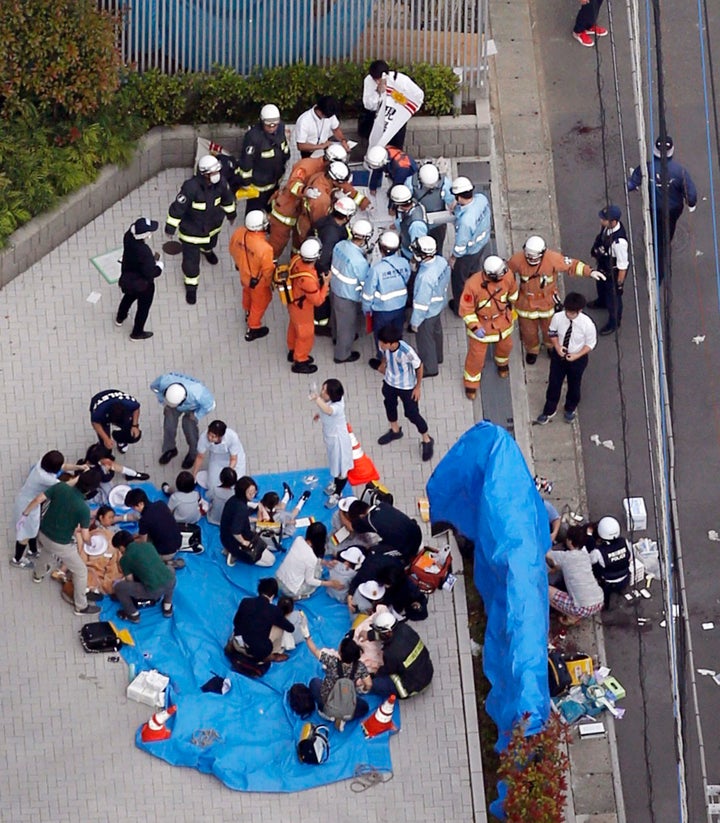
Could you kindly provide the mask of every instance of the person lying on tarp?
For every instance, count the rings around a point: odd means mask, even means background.
[[[244,598],[240,603],[233,621],[233,635],[230,644],[234,650],[257,661],[282,662],[288,660],[288,655],[282,652],[282,644],[283,632],[294,633],[295,627],[287,618],[279,606],[272,603],[278,594],[278,582],[273,578],[262,578],[258,584],[258,596]]]

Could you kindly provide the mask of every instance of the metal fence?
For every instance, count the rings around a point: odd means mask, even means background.
[[[396,63],[438,63],[462,69],[465,96],[485,83],[487,66],[486,45],[488,0],[98,0],[99,8],[120,15],[120,44],[125,61],[143,71],[153,67],[170,74],[179,71],[209,71],[214,64],[229,66],[246,75],[254,69],[302,62],[321,65],[342,60],[358,61],[381,58]]]

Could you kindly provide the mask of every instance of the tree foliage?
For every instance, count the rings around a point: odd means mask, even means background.
[[[109,103],[118,87],[121,57],[116,47],[115,18],[99,11],[92,0],[1,0],[0,12],[0,91],[5,99],[5,108],[10,110],[20,101],[31,101],[41,112],[50,112],[56,119],[68,115],[87,115],[96,111],[101,105]]]

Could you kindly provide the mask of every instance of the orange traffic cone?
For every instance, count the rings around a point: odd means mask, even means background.
[[[166,726],[167,721],[176,711],[176,706],[172,705],[168,709],[153,714],[149,721],[144,724],[141,731],[141,738],[143,742],[155,742],[168,739],[171,735],[171,731]]]
[[[392,717],[396,700],[396,695],[392,694],[379,706],[374,715],[367,718],[361,725],[367,738],[373,738],[385,732],[397,731],[397,727],[392,723]]]
[[[373,462],[364,452],[349,423],[347,427],[350,436],[352,447],[352,455],[354,463],[353,467],[348,473],[348,480],[351,486],[360,486],[373,481],[379,480],[380,475]]]

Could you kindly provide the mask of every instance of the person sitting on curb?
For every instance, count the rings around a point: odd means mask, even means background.
[[[279,606],[273,603],[278,594],[278,584],[274,578],[264,578],[259,581],[257,591],[259,596],[244,598],[240,603],[233,621],[233,636],[229,642],[234,651],[260,662],[285,662],[289,656],[281,651],[283,632],[294,633],[295,627],[283,613]]]
[[[350,719],[358,720],[369,712],[369,705],[360,695],[368,692],[372,684],[372,680],[366,666],[360,661],[361,649],[351,637],[344,637],[340,643],[338,651],[319,647],[312,641],[306,619],[301,621],[300,627],[309,650],[319,661],[325,672],[324,679],[314,678],[310,681],[309,687],[318,707],[319,712],[334,722],[339,732],[344,730],[346,718],[333,716],[331,709],[334,688],[340,679],[347,678],[355,684],[356,693],[354,710]]]
[[[119,565],[124,577],[113,585],[113,593],[122,607],[118,614],[119,619],[139,624],[140,615],[134,600],[162,600],[162,616],[169,619],[173,614],[172,598],[176,582],[175,570],[164,562],[151,542],[134,540],[132,535],[126,530],[121,530],[112,537],[112,545],[120,551],[121,555]]]
[[[567,626],[576,624],[583,618],[599,613],[603,607],[603,593],[594,576],[591,559],[585,547],[585,529],[580,526],[569,526],[565,540],[566,550],[552,550],[547,552],[546,560],[550,573],[558,573],[564,582],[566,592],[553,585],[549,585],[549,593],[550,605],[561,613],[560,623]]]

